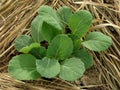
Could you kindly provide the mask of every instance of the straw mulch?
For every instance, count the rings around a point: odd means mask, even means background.
[[[86,90],[120,90],[120,1],[118,0],[0,0],[0,90],[69,90],[81,90],[79,89]],[[16,37],[22,34],[29,34],[29,30],[30,24],[33,19],[36,15],[36,13],[39,7],[44,4],[46,4],[51,6],[56,9],[61,6],[66,6],[64,5],[71,7],[74,11],[82,9],[85,9],[90,11],[94,17],[92,27],[91,25],[90,31],[100,31],[107,35],[111,37],[113,41],[113,45],[106,51],[98,53],[90,52],[93,56],[94,60],[94,65],[92,68],[85,72],[85,73],[81,79],[74,82],[68,82],[55,78],[50,80],[42,79],[35,81],[19,81],[12,78],[7,74],[7,64],[11,57],[17,54],[17,52],[14,48],[13,44]]]

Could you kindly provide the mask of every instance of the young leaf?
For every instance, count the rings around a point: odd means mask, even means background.
[[[41,59],[46,56],[46,53],[47,51],[44,47],[40,46],[39,47],[35,47],[30,50],[29,53],[36,57],[37,59]]]
[[[83,49],[78,50],[75,52],[74,52],[73,56],[81,59],[84,64],[86,69],[90,68],[93,64],[92,57],[87,50],[83,48]]]
[[[37,47],[40,47],[39,43],[32,43],[28,46],[24,47],[18,51],[24,53],[29,53],[30,50]]]
[[[81,46],[81,42],[80,38],[74,35],[69,35],[69,36],[72,40],[73,41],[74,51],[78,50],[78,48],[79,50]]]
[[[68,21],[71,16],[72,16],[72,12],[71,8],[64,6],[62,8],[61,6],[58,10],[58,15],[62,21],[65,25],[68,25]]]
[[[51,78],[56,76],[60,71],[60,63],[59,65],[58,60],[54,59],[50,59],[50,58],[45,57],[41,60],[37,60],[36,63],[37,67],[37,71],[41,74],[41,76],[48,78]]]
[[[46,54],[46,49],[43,47],[39,45],[41,44],[37,43],[33,43],[28,46],[22,48],[19,52],[25,53],[29,53],[33,55],[34,56],[39,59],[43,58]]]
[[[91,32],[86,38],[84,42],[82,42],[82,45],[87,48],[94,51],[102,51],[108,48],[112,43],[112,39],[110,37],[103,34],[99,32]]]
[[[41,32],[44,37],[46,41],[51,42],[52,39],[57,35],[63,33],[61,31],[48,24],[45,22],[43,22],[42,28]]]
[[[32,21],[30,29],[31,31],[31,35],[34,41],[39,43],[44,40],[44,37],[42,33],[41,33],[43,21],[41,17],[39,15]]]
[[[61,64],[61,67],[59,77],[62,79],[70,81],[73,81],[81,77],[85,71],[85,67],[84,64],[80,59],[76,58],[72,58],[64,60]]]
[[[40,78],[40,74],[36,71],[36,58],[33,56],[29,54],[20,54],[22,55],[18,55],[12,58],[9,63],[8,67],[8,71],[11,76],[17,79],[22,80],[34,80]]]
[[[26,35],[21,35],[18,37],[17,38],[15,41],[15,48],[19,51],[23,48],[28,46],[33,42],[30,36]]]
[[[45,22],[57,29],[61,31],[62,31],[62,26],[60,25],[62,25],[59,18],[58,17],[56,12],[49,6],[43,5],[45,6],[41,6],[38,11],[39,16],[41,16],[44,22]]]
[[[48,48],[47,53],[47,57],[50,57],[55,58],[61,60],[63,60],[69,57],[71,54],[73,50],[73,43],[71,39],[71,37],[70,39],[67,35],[61,34],[59,35],[58,35],[53,39]]]
[[[78,36],[80,38],[84,36],[89,30],[90,26],[92,22],[92,15],[90,14],[91,13],[85,10],[81,10],[79,11],[78,11],[72,15],[70,19],[69,18],[69,22],[68,25],[72,32],[72,34]]]

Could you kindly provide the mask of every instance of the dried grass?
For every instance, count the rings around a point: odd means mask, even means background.
[[[44,88],[54,89],[57,90],[57,89],[64,90],[70,89],[73,90],[83,88],[88,88],[88,90],[96,90],[94,89],[89,89],[91,88],[100,86],[101,87],[105,87],[100,90],[119,90],[120,88],[120,37],[120,1],[118,0],[67,0],[0,0],[0,72],[2,72],[0,75],[0,90],[44,90]],[[93,24],[90,30],[91,31],[99,31],[111,37],[113,41],[113,45],[106,51],[98,53],[92,52],[91,52],[94,58],[94,66],[96,70],[93,71],[98,72],[96,75],[100,76],[97,78],[100,83],[99,85],[91,85],[89,84],[85,86],[80,86],[76,84],[76,82],[71,84],[70,82],[67,82],[56,79],[56,80],[59,85],[56,85],[56,82],[52,81],[53,82],[44,81],[47,83],[43,83],[43,80],[36,81],[37,84],[38,81],[39,83],[38,85],[32,83],[36,82],[25,82],[15,80],[11,78],[6,74],[1,74],[7,71],[7,63],[8,61],[12,56],[17,54],[13,46],[14,39],[19,35],[22,34],[29,34],[29,26],[31,22],[31,20],[35,17],[37,10],[41,5],[46,3],[56,9],[61,6],[65,5],[71,7],[74,11],[78,10],[83,9],[89,10],[92,14],[94,18],[93,20]],[[88,70],[88,77],[91,73]],[[46,87],[48,82],[49,87]],[[78,80],[77,83],[79,83]],[[98,90],[98,89],[99,88],[95,89]]]
[[[81,90],[79,89],[70,83],[65,81],[61,81],[60,79],[56,78],[51,81],[49,80],[50,81],[42,79],[34,81],[27,81],[29,82],[25,81],[22,81],[16,80],[12,78],[6,73],[2,74],[0,74],[0,90],[2,89],[3,90],[59,90],[57,89],[62,90]]]

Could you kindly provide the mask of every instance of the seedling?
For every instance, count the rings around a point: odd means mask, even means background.
[[[94,51],[102,51],[107,49],[112,43],[112,41],[110,37],[105,35],[100,32],[91,32],[87,34],[91,25],[92,21],[92,17],[91,13],[85,10],[80,10],[73,13],[71,9],[67,7],[62,7],[60,8],[56,11],[50,7],[48,6],[41,6],[38,11],[38,14],[33,21],[32,20],[30,31],[31,29],[31,37],[27,35],[22,35],[18,37],[15,41],[15,47],[17,51],[22,53],[22,54],[14,56],[10,61],[8,67],[8,71],[10,75],[14,78],[21,80],[35,80],[41,77],[50,78],[56,77],[56,76],[64,80],[70,81],[74,81],[82,76],[86,69],[90,68],[93,64],[92,60],[92,56],[89,54],[88,49]]]

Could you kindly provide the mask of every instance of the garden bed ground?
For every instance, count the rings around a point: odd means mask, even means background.
[[[118,0],[13,0],[0,0],[0,90],[51,90],[81,90],[79,89],[86,90],[119,90],[120,88],[120,36],[120,1]],[[98,53],[92,52],[91,53],[93,57],[94,61],[94,66],[85,72],[85,73],[81,79],[74,82],[68,82],[61,80],[57,78],[51,79],[53,80],[42,79],[35,81],[19,81],[12,78],[11,78],[7,72],[7,64],[11,57],[17,54],[13,46],[14,41],[16,37],[22,34],[28,34],[29,36],[29,30],[30,24],[33,19],[36,15],[36,13],[39,7],[44,4],[46,4],[51,6],[55,9],[56,9],[61,6],[65,6],[65,5],[70,7],[75,11],[80,9],[84,9],[89,10],[92,14],[94,18],[93,19],[93,23],[91,27],[90,31],[100,31],[107,35],[111,37],[113,41],[113,45],[106,51]]]

